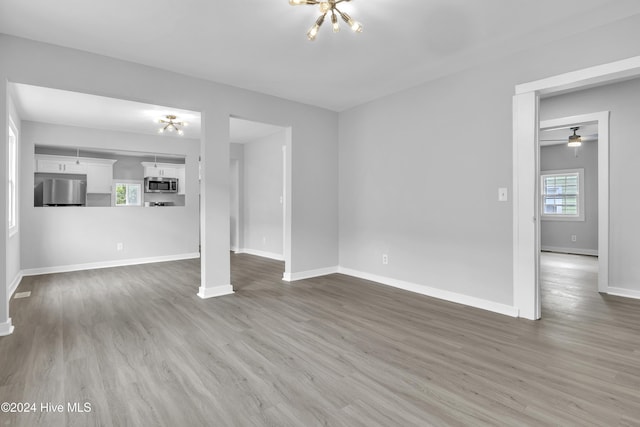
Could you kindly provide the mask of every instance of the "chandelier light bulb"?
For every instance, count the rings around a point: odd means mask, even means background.
[[[350,19],[348,22],[353,32],[360,33],[362,32],[362,25],[357,21]]]
[[[185,134],[184,133],[183,130],[178,130],[178,134],[181,135]]]
[[[315,40],[316,37],[319,29],[319,25],[315,24],[314,25],[314,26],[310,28],[307,34],[308,39],[311,41]]]
[[[332,13],[331,20],[334,33],[336,33],[340,31],[340,27],[339,26],[337,17],[333,11]]]
[[[160,128],[158,131],[158,133],[164,133],[164,128]]]
[[[315,24],[311,27],[307,33],[307,38],[311,41],[315,40],[316,37],[320,27],[324,21],[326,14],[327,13],[324,13],[317,19]]]
[[[330,3],[326,1],[323,1],[319,3],[319,6],[321,13],[325,13],[332,9],[331,5]]]

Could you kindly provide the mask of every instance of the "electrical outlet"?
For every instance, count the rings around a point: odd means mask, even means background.
[[[117,244],[116,248],[118,252],[123,251],[123,244],[124,243],[121,242],[117,243]]]
[[[389,264],[389,259],[388,254],[382,254],[382,264],[385,265]]]
[[[576,242],[577,240],[577,236],[575,235],[571,235],[571,240],[572,242]]]

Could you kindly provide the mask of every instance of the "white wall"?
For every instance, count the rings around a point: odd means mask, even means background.
[[[242,222],[243,232],[243,250],[262,254],[281,260],[283,254],[283,205],[280,200],[283,195],[283,156],[282,147],[286,143],[284,131],[243,144],[244,151],[243,178],[243,218]]]
[[[515,85],[562,73],[640,54],[640,16],[634,16],[609,25],[503,58],[488,58],[484,64],[366,104],[340,113],[340,265],[349,270],[412,284],[414,289],[493,309],[496,305],[513,306],[512,202],[497,202],[498,187],[512,188],[512,99]],[[389,253],[389,265],[382,265],[381,254]],[[589,52],[589,55],[571,55],[577,51]]]
[[[597,141],[584,142],[577,150],[577,157],[575,149],[563,144],[544,146],[540,149],[540,170],[545,171],[584,168],[584,188],[580,189],[585,204],[584,221],[541,220],[541,249],[546,250],[591,255],[596,255],[598,251],[598,175],[597,161],[598,149]],[[572,234],[577,237],[574,243],[571,238]]]
[[[23,121],[22,152],[23,161],[21,174],[22,190],[21,221],[24,226],[22,234],[22,269],[38,271],[82,264],[103,263],[144,258],[192,256],[198,254],[198,179],[197,175],[199,148],[199,140],[109,131]],[[50,208],[34,207],[34,145],[103,149],[108,148],[128,151],[151,152],[185,156],[187,183],[186,187],[185,206],[158,209],[140,207],[122,208],[106,207]],[[123,243],[123,251],[117,251],[117,243]],[[140,179],[142,179],[142,166],[140,166]]]
[[[291,204],[290,234],[292,256],[288,267],[292,273],[334,266],[338,263],[337,139],[337,114],[326,110],[154,68],[85,52],[8,36],[0,35],[0,126],[6,129],[7,111],[7,81],[49,87],[197,111],[202,113],[202,135],[200,151],[202,158],[201,224],[202,258],[201,287],[214,289],[221,286],[226,289],[230,281],[229,249],[229,116],[234,116],[293,128],[290,150]],[[6,189],[0,185],[0,219],[6,223]],[[0,325],[8,319],[6,295],[0,291]],[[6,247],[0,249],[0,277],[6,277],[7,264]],[[0,149],[0,177],[6,178],[6,154]],[[5,230],[0,232],[0,239],[7,239]],[[326,176],[322,181],[316,176]]]
[[[637,140],[640,133],[640,79],[628,81],[544,99],[541,103],[541,120],[610,110],[610,176],[609,189],[610,193],[609,260],[610,287],[640,291],[640,241],[635,236],[640,235],[640,197],[638,197],[638,169],[637,164],[640,157],[640,145]]]

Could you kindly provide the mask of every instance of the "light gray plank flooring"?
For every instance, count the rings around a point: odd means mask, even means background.
[[[199,261],[193,260],[28,277],[24,278],[17,291],[32,291],[32,297],[11,300],[11,313],[16,329],[13,335],[0,338],[0,402],[90,402],[91,413],[0,414],[0,426],[329,426],[590,425],[640,425],[640,301],[597,294],[597,259],[570,255],[542,254],[543,319],[535,322],[512,318],[453,304],[338,274],[291,283],[281,281],[283,263],[246,255],[232,255],[232,280],[236,294],[203,301],[196,296],[199,279]]]

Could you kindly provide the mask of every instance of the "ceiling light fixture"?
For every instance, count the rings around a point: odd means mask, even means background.
[[[173,115],[166,115],[165,118],[159,119],[157,122],[163,125],[165,125],[158,130],[159,133],[163,133],[166,131],[172,132],[176,131],[178,135],[183,135],[184,131],[177,126],[183,127],[188,125],[188,123],[183,121],[181,122],[177,122],[177,116]]]
[[[339,3],[352,1],[350,0],[329,0],[325,1],[309,0],[289,0],[290,5],[294,6],[299,5],[318,5],[320,10],[321,14],[314,24],[307,33],[307,37],[311,41],[315,40],[320,27],[329,13],[331,14],[331,20],[334,33],[335,32],[339,32],[340,28],[338,24],[338,15],[347,23],[354,32],[358,33],[362,32],[362,26],[359,22],[355,21],[347,14],[339,10],[337,6]]]
[[[582,144],[582,139],[580,135],[577,135],[577,131],[580,127],[573,127],[570,129],[574,132],[573,135],[569,136],[568,141],[568,147],[580,147]]]

